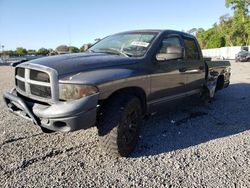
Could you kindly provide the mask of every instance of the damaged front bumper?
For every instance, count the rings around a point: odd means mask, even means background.
[[[93,95],[82,98],[78,100],[66,102],[60,102],[50,105],[33,102],[25,100],[21,97],[19,97],[15,89],[11,91],[4,94],[4,99],[10,111],[15,114],[31,121],[35,124],[52,131],[56,131],[65,132],[73,131],[81,129],[86,129],[91,127],[95,124],[96,120],[97,109],[98,99],[98,94]]]

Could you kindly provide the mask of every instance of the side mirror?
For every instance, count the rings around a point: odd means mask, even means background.
[[[176,46],[170,46],[172,47],[167,47],[166,52],[164,53],[157,53],[156,56],[157,61],[164,61],[171,60],[182,59],[183,57],[183,51],[182,47]]]

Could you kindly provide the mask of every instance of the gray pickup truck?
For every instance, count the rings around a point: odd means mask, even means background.
[[[101,145],[107,152],[117,156],[128,156],[134,148],[138,140],[140,126],[145,115],[156,112],[160,105],[167,105],[171,102],[191,96],[199,95],[202,99],[207,100],[212,99],[216,91],[228,86],[230,81],[230,63],[226,61],[210,61],[203,58],[199,45],[194,36],[181,32],[169,30],[143,30],[124,32],[109,36],[95,44],[86,53],[70,54],[42,58],[22,63],[15,68],[15,88],[4,94],[5,101],[10,111],[33,122],[45,132],[59,131],[64,132],[79,130],[97,126]]]

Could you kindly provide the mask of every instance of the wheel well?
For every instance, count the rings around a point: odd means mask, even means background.
[[[224,85],[224,75],[220,75],[217,79],[216,90],[220,90],[223,89]]]
[[[114,92],[110,95],[109,96],[108,98],[101,101],[100,100],[101,106],[102,106],[109,102],[110,99],[115,96],[118,95],[126,93],[127,94],[133,95],[139,98],[141,102],[143,113],[144,114],[145,114],[147,110],[146,99],[146,94],[144,90],[142,88],[138,87],[126,87],[128,88],[123,88],[118,90]]]

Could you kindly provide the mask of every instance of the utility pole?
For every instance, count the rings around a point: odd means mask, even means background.
[[[68,47],[69,45],[69,53],[71,53],[71,48],[70,50],[71,42],[71,26],[72,25],[68,24],[68,32],[69,42]]]

